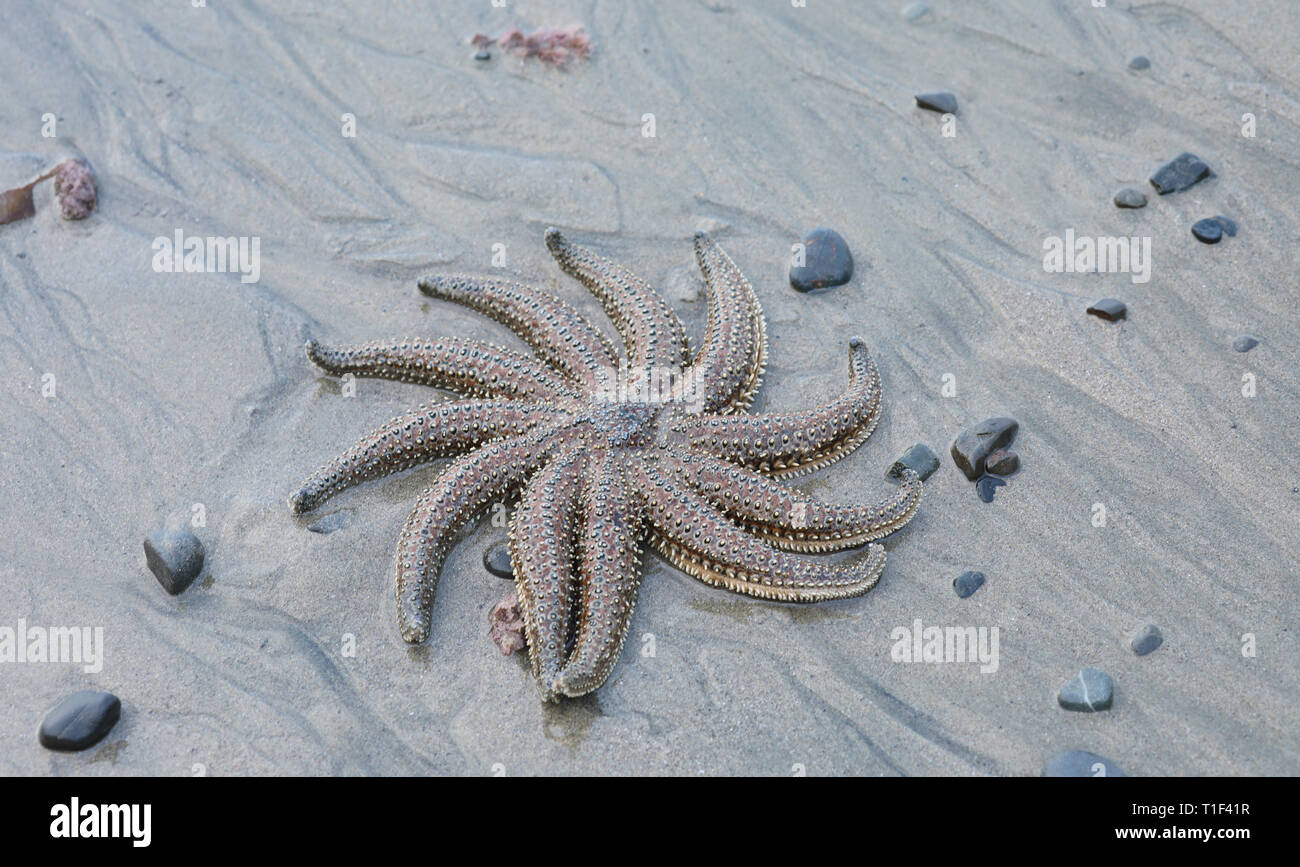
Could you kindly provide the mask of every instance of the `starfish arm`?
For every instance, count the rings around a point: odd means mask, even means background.
[[[546,246],[563,271],[586,286],[600,302],[622,338],[631,364],[639,368],[661,367],[677,371],[689,361],[688,343],[682,322],[666,301],[643,280],[624,267],[600,256],[586,248],[569,242],[558,229],[550,228],[545,233]]]
[[[758,470],[772,476],[797,475],[828,465],[850,453],[869,437],[878,420],[881,407],[881,391],[878,373],[862,341],[855,337],[850,342],[850,372],[848,388],[840,397],[815,410],[762,416],[702,415],[688,418],[679,425],[692,449]]]
[[[759,386],[766,358],[766,331],[761,306],[751,285],[728,255],[706,233],[698,232],[695,237],[696,259],[705,279],[709,303],[706,337],[691,367],[691,373],[703,389],[703,411],[726,413],[745,410]]]
[[[547,432],[543,431],[494,442],[458,458],[443,470],[418,500],[399,538],[396,557],[397,563],[396,596],[399,628],[404,641],[420,644],[428,638],[431,622],[431,607],[440,571],[457,532],[493,502],[506,496],[521,483],[527,474],[542,464],[553,445]]]
[[[923,485],[916,473],[908,469],[903,482],[890,497],[876,505],[845,505],[822,503],[756,472],[712,457],[675,451],[670,455],[666,465],[673,474],[730,516],[741,522],[745,529],[773,546],[783,550],[809,553],[842,550],[887,536],[911,520],[921,501]]]
[[[607,453],[589,461],[582,498],[583,520],[578,535],[578,566],[577,615],[573,649],[557,680],[556,691],[574,698],[592,692],[604,683],[620,656],[640,587],[640,561],[644,505],[633,486],[628,483],[622,462]]]
[[[596,388],[609,381],[617,367],[617,356],[607,338],[572,306],[555,296],[538,289],[507,281],[440,276],[432,276],[421,279],[418,285],[424,294],[467,306],[509,327],[543,359],[570,378],[590,388]]]
[[[510,547],[512,564],[533,674],[543,701],[557,701],[560,695],[556,683],[567,654],[572,595],[575,591],[573,569],[576,541],[576,527],[586,454],[574,451],[556,457],[530,479],[510,524]]]
[[[856,596],[868,592],[878,581],[887,557],[882,545],[871,543],[866,559],[846,565],[831,565],[802,559],[775,549],[753,537],[719,513],[711,503],[648,464],[639,468],[643,494],[647,499],[649,520],[655,529],[654,540],[657,548],[674,566],[709,584],[758,598],[792,602],[810,602]]]
[[[542,423],[548,423],[548,430],[568,419],[566,412],[529,402],[467,399],[420,407],[395,418],[316,471],[288,501],[294,514],[309,512],[339,492],[364,481],[390,475],[437,458],[461,454],[489,440],[521,434]]]
[[[384,340],[351,345],[329,347],[310,339],[306,346],[307,358],[332,375],[352,374],[414,383],[455,391],[467,396],[543,401],[572,399],[577,396],[564,378],[539,361],[483,341],[444,338],[431,341],[415,339]]]

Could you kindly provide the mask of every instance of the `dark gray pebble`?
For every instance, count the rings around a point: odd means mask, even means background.
[[[1143,55],[1137,55],[1130,59],[1128,63],[1128,67],[1133,70],[1145,70],[1149,68],[1151,64],[1148,58]]]
[[[1043,777],[1125,777],[1126,775],[1114,762],[1091,752],[1075,750],[1060,754],[1049,761],[1043,771]]]
[[[474,59],[477,61],[487,61],[491,59],[491,53],[486,49],[481,49],[474,54]]]
[[[986,462],[986,468],[987,472],[995,475],[1004,476],[1015,473],[1019,468],[1020,464],[1018,455],[1015,451],[1007,449],[998,449],[988,455]]]
[[[915,95],[916,104],[922,108],[942,113],[957,113],[958,109],[957,99],[953,93],[944,91],[920,94]]]
[[[48,749],[63,751],[73,751],[86,749],[101,740],[112,728],[120,718],[120,700],[109,692],[86,690],[77,692],[67,697],[46,714],[38,734],[39,743]]]
[[[801,292],[841,285],[851,280],[854,268],[853,258],[846,242],[836,231],[824,227],[815,229],[804,237],[804,263],[803,267],[791,266],[789,273],[789,280],[792,287]]]
[[[911,468],[923,482],[930,477],[939,467],[940,461],[933,451],[925,444],[918,443],[914,445],[899,459],[892,464],[886,471],[887,478],[896,481],[902,481],[902,470]]]
[[[1147,203],[1147,196],[1141,191],[1133,187],[1126,187],[1119,190],[1114,194],[1113,200],[1117,207],[1132,209],[1144,207]]]
[[[1213,218],[1205,218],[1194,223],[1191,229],[1193,235],[1200,241],[1206,244],[1215,244],[1221,240],[1223,233],[1221,224]]]
[[[958,434],[951,447],[951,453],[955,463],[969,479],[973,481],[981,477],[985,471],[985,462],[988,454],[1009,444],[1013,439],[1018,429],[1018,422],[1008,417],[988,418],[979,424],[964,430]]]
[[[201,542],[189,529],[156,531],[145,538],[144,547],[148,567],[168,593],[174,595],[182,593],[202,571],[204,560],[204,550]]]
[[[1212,175],[1212,171],[1206,163],[1192,153],[1184,152],[1162,166],[1151,176],[1150,181],[1160,195],[1187,189],[1203,179]]]
[[[984,503],[992,503],[997,488],[1007,484],[1004,480],[995,476],[985,475],[976,482],[976,488],[978,496]]]
[[[347,526],[351,520],[351,513],[345,510],[341,510],[324,516],[306,527],[309,531],[321,534],[328,534]]]
[[[1126,305],[1117,299],[1109,298],[1103,298],[1087,308],[1086,312],[1109,321],[1116,321],[1126,318]]]
[[[1068,710],[1091,712],[1110,709],[1113,698],[1113,681],[1106,673],[1094,668],[1084,668],[1074,678],[1061,687],[1058,696],[1059,705]]]
[[[1137,656],[1144,656],[1156,650],[1163,642],[1163,637],[1159,628],[1154,624],[1147,624],[1132,637],[1130,644],[1131,649]]]
[[[956,593],[960,598],[968,598],[978,590],[985,582],[985,576],[983,572],[967,571],[958,576],[953,582],[953,586]]]
[[[1248,352],[1260,343],[1260,339],[1252,335],[1244,334],[1235,338],[1233,342],[1233,348],[1239,352]]]
[[[483,563],[486,569],[492,574],[505,579],[514,579],[508,542],[498,542],[489,547],[483,555]]]

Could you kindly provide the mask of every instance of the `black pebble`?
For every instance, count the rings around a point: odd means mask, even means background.
[[[983,572],[967,571],[958,576],[953,582],[953,586],[956,593],[960,598],[967,598],[974,594],[985,582],[985,576]]]
[[[1008,417],[996,417],[985,420],[978,425],[965,429],[958,434],[951,447],[951,453],[957,467],[972,481],[978,479],[984,474],[986,458],[992,452],[1009,444],[1015,436],[1018,429],[1018,422]]]
[[[1087,308],[1086,312],[1109,321],[1115,321],[1126,318],[1126,305],[1117,299],[1109,298],[1103,298]]]
[[[987,475],[980,478],[976,484],[977,493],[980,499],[987,504],[993,501],[996,489],[1007,484],[1003,479]]]
[[[1193,235],[1202,242],[1208,244],[1215,244],[1221,240],[1223,233],[1221,224],[1213,218],[1205,218],[1194,223],[1191,229]]]
[[[954,94],[946,92],[935,92],[915,95],[916,104],[922,108],[942,113],[958,113],[958,104]]]
[[[896,481],[901,481],[903,468],[911,469],[916,472],[921,481],[925,481],[939,468],[940,462],[937,456],[927,445],[919,443],[914,445],[899,459],[892,464],[886,471],[887,478]]]
[[[1126,777],[1125,773],[1112,761],[1094,753],[1078,750],[1073,750],[1058,755],[1048,762],[1043,771],[1043,777]]]
[[[492,574],[505,579],[513,579],[513,575],[509,545],[505,542],[498,542],[489,547],[485,552],[483,558],[484,567]]]
[[[112,728],[120,718],[120,699],[108,692],[86,690],[77,692],[67,697],[46,714],[39,731],[38,738],[40,745],[52,750],[71,751],[86,749],[101,740]]]
[[[790,267],[789,280],[792,287],[801,292],[841,285],[848,282],[852,277],[854,268],[853,258],[847,244],[839,233],[829,228],[816,228],[804,237],[804,267]]]
[[[1212,174],[1210,167],[1194,154],[1184,152],[1159,168],[1149,179],[1160,195],[1187,189]]]
[[[149,534],[144,543],[147,566],[170,595],[181,594],[202,571],[204,560],[204,550],[201,542],[190,530],[162,530]]]
[[[1151,64],[1148,58],[1143,55],[1137,55],[1130,59],[1128,66],[1130,69],[1137,70],[1145,70],[1149,68]]]
[[[1145,656],[1160,647],[1163,642],[1163,637],[1159,628],[1154,624],[1147,624],[1132,637],[1130,644],[1131,649],[1137,656]]]
[[[1233,340],[1233,348],[1238,352],[1248,352],[1260,343],[1260,339],[1252,335],[1241,335]]]

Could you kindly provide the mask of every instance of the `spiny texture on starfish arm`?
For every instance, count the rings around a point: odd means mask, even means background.
[[[420,497],[400,537],[397,554],[398,622],[404,640],[418,643],[428,639],[435,585],[457,533],[495,501],[521,494],[510,524],[510,554],[533,674],[544,701],[587,694],[603,684],[617,662],[637,599],[644,547],[652,547],[674,566],[706,583],[761,599],[808,602],[862,595],[878,582],[887,557],[878,540],[908,523],[919,505],[923,483],[909,469],[893,495],[873,506],[818,503],[773,479],[824,467],[858,448],[873,431],[882,407],[879,375],[861,339],[849,341],[849,383],[842,395],[815,410],[758,416],[745,412],[760,384],[768,346],[763,313],[753,288],[726,253],[702,232],[694,240],[708,295],[708,319],[703,342],[692,351],[680,319],[661,296],[633,273],[548,229],[545,242],[562,270],[585,285],[600,302],[622,340],[622,353],[572,305],[544,290],[505,281],[436,276],[419,281],[423,293],[476,309],[514,331],[536,353],[536,359],[486,342],[453,338],[388,340],[338,348],[308,342],[307,357],[329,373],[379,377],[455,391],[465,398],[419,408],[396,418],[317,471],[289,499],[294,513],[308,512],[347,487],[444,457],[454,458]],[[837,565],[794,555],[865,546],[865,556]]]

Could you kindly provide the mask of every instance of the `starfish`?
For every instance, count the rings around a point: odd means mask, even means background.
[[[907,524],[919,505],[923,483],[908,469],[894,494],[874,506],[819,503],[775,480],[820,468],[849,454],[869,437],[881,411],[880,376],[861,339],[849,340],[849,385],[839,397],[814,410],[762,415],[746,412],[762,378],[767,348],[765,321],[757,295],[730,257],[704,232],[693,241],[708,296],[707,334],[694,352],[679,318],[661,296],[635,274],[548,229],[545,242],[562,270],[592,291],[617,329],[623,352],[573,306],[545,290],[499,280],[434,275],[418,282],[423,294],[475,309],[509,328],[534,350],[535,358],[479,340],[408,338],[334,347],[308,340],[306,355],[329,374],[379,377],[460,392],[464,398],[420,407],[393,419],[313,474],[289,500],[294,513],[308,512],[347,487],[445,457],[454,458],[419,497],[399,539],[396,558],[398,623],[403,639],[416,644],[428,639],[435,585],[456,533],[495,502],[520,492],[510,523],[509,548],[532,672],[543,701],[584,695],[604,684],[619,656],[638,595],[642,553],[648,545],[675,567],[708,584],[764,600],[811,602],[863,595],[879,581],[887,555],[877,540]],[[837,565],[797,556],[866,545],[866,555]]]

